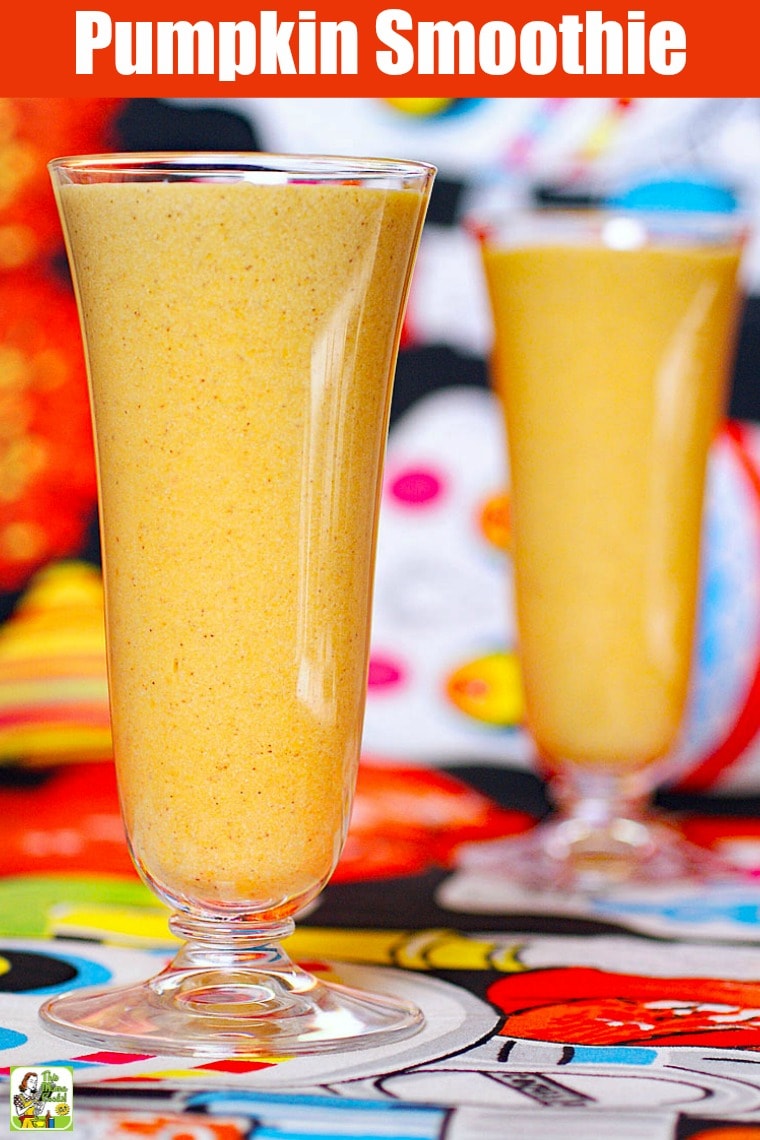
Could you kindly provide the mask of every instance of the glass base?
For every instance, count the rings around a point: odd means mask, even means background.
[[[167,968],[155,977],[133,986],[72,991],[45,1002],[39,1013],[44,1026],[57,1035],[90,1045],[120,1051],[223,1058],[233,1056],[278,1059],[293,1055],[373,1047],[412,1035],[422,1027],[423,1015],[414,1004],[385,995],[369,994],[340,984],[324,982],[293,963],[278,944],[215,947],[192,942],[184,946]]]
[[[739,872],[707,849],[690,843],[677,828],[653,814],[648,805],[650,770],[624,771],[568,764],[556,771],[548,787],[557,804],[557,814],[533,828],[526,835],[467,846],[459,851],[459,864],[471,870],[509,877],[515,882],[534,890],[592,893],[620,886],[657,885],[736,878]]]
[[[538,891],[573,891],[590,894],[619,886],[660,885],[676,882],[699,882],[736,877],[737,872],[708,850],[687,841],[677,830],[660,822],[626,819],[615,820],[603,831],[591,828],[574,818],[558,818],[541,823],[524,836],[469,845],[459,851],[458,863],[469,870],[509,877],[521,886]]]

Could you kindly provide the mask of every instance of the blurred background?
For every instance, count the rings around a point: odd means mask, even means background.
[[[380,534],[365,749],[375,762],[449,764],[470,761],[532,771],[536,759],[524,728],[510,595],[509,488],[500,423],[488,385],[490,326],[476,245],[463,223],[469,214],[496,199],[511,203],[568,201],[744,213],[760,235],[760,100],[704,99],[427,99],[266,99],[215,101],[0,99],[0,764],[34,767],[110,756],[92,444],[78,322],[45,162],[58,155],[116,150],[225,149],[367,154],[427,160],[440,168],[412,288],[397,373]],[[701,624],[689,721],[663,780],[682,790],[753,796],[760,788],[760,241],[751,239],[745,265],[746,295],[725,423],[711,461],[705,536]]]

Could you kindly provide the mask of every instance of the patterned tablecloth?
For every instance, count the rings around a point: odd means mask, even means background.
[[[519,771],[463,764],[443,770],[364,759],[351,834],[335,878],[291,940],[291,953],[324,975],[414,998],[427,1021],[420,1034],[392,1047],[297,1059],[212,1061],[99,1052],[52,1037],[36,1021],[42,998],[69,987],[144,977],[172,952],[166,913],[134,875],[125,849],[111,763],[81,763],[39,770],[6,769],[0,800],[4,830],[0,868],[0,1068],[70,1064],[74,1071],[74,1124],[78,1139],[137,1136],[176,1140],[216,1138],[394,1137],[484,1140],[511,1135],[539,1140],[607,1134],[633,1140],[739,1140],[760,1133],[760,883],[751,874],[736,883],[689,891],[675,886],[582,899],[531,897],[509,883],[470,875],[458,859],[462,844],[523,829],[542,806],[542,789],[536,779]],[[751,801],[671,798],[689,834],[718,848],[739,844],[745,865],[760,864],[760,827]]]

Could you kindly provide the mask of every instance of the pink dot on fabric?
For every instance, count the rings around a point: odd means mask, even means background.
[[[389,486],[390,494],[398,501],[410,506],[426,506],[434,500],[443,492],[443,481],[435,472],[425,468],[407,468],[392,479]]]
[[[153,1054],[129,1053],[116,1053],[108,1051],[99,1051],[80,1055],[72,1059],[79,1061],[84,1061],[92,1063],[105,1065],[126,1064],[137,1061],[151,1060],[154,1056]]]
[[[372,655],[369,662],[368,685],[369,689],[390,689],[403,683],[404,677],[404,669],[400,663],[384,656]]]

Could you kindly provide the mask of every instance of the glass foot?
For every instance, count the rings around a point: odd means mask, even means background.
[[[278,944],[242,949],[204,946],[189,942],[162,973],[138,985],[69,992],[45,1002],[40,1011],[41,1022],[54,1034],[86,1044],[122,1051],[214,1057],[282,1058],[292,1055],[373,1047],[414,1034],[423,1025],[423,1016],[415,1004],[385,995],[369,994],[340,984],[324,982],[293,963]]]
[[[571,891],[591,893],[620,886],[653,885],[685,881],[704,881],[737,877],[738,872],[708,850],[687,841],[677,829],[656,819],[618,818],[605,821],[603,826],[573,817],[559,817],[542,823],[523,836],[468,845],[458,851],[458,864],[467,869],[509,878],[524,887],[539,891]]]

